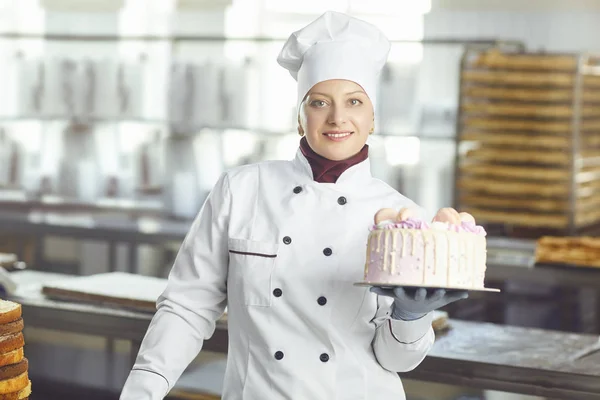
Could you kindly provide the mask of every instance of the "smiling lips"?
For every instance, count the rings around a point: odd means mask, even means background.
[[[323,135],[324,135],[329,139],[337,142],[345,140],[350,137],[350,135],[354,132],[350,131],[327,131],[329,132],[324,132]]]

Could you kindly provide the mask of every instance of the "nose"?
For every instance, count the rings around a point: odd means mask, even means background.
[[[346,121],[347,117],[345,108],[337,104],[330,108],[329,119],[328,117],[328,122],[333,125],[339,126],[343,125]]]

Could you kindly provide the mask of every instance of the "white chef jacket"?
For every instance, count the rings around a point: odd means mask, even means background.
[[[366,288],[352,285],[363,279],[368,229],[379,208],[413,206],[413,202],[371,175],[369,159],[347,169],[335,183],[318,183],[313,180],[311,167],[299,149],[293,161],[270,161],[238,167],[223,174],[208,197],[182,245],[170,274],[167,287],[157,303],[157,311],[151,322],[121,396],[121,400],[162,400],[216,329],[214,322],[222,316],[227,305],[229,345],[222,399],[227,400],[323,399],[356,400],[405,399],[402,383],[397,373],[412,370],[421,363],[434,342],[431,313],[416,321],[390,320],[391,298],[373,294]]]

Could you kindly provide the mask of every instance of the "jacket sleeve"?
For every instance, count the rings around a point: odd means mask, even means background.
[[[181,246],[169,276],[166,289],[157,301],[157,311],[150,324],[142,343],[134,365],[127,379],[119,400],[159,400],[164,398],[172,388],[183,372],[201,350],[204,341],[213,335],[217,320],[223,315],[226,305],[226,287],[228,260],[227,235],[231,197],[227,175],[223,173],[209,195]]]
[[[429,313],[422,318],[414,321],[395,320],[390,317],[393,298],[377,295],[378,311],[373,321],[377,327],[373,343],[373,351],[379,363],[384,369],[394,372],[407,372],[412,370],[420,364],[434,344],[435,337],[432,325],[433,313]]]

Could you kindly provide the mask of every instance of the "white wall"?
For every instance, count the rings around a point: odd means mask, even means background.
[[[511,11],[497,10],[491,11],[435,9],[425,17],[425,37],[492,38],[515,39],[525,42],[528,48],[537,50],[558,51],[600,51],[600,10],[522,11]]]
[[[433,10],[425,16],[425,38],[497,39],[522,41],[529,51],[570,52],[600,52],[600,13],[597,9],[572,11],[564,10],[547,11],[543,10],[504,10],[500,8],[492,10],[454,9],[438,8],[434,6]],[[427,47],[424,52],[423,73],[421,80],[421,95],[424,102],[434,101],[456,104],[458,93],[458,62],[463,51],[460,47],[450,48]],[[506,1],[507,8],[513,8],[511,1]],[[487,2],[481,1],[482,6]]]

